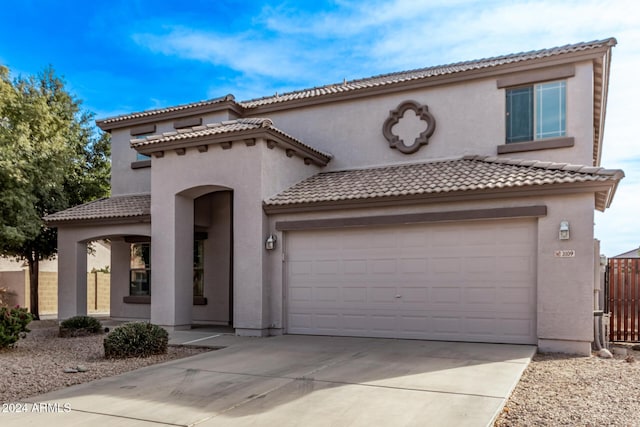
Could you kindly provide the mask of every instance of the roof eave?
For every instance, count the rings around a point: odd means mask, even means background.
[[[602,58],[603,54],[607,53],[615,43],[610,42],[602,46],[583,51],[570,52],[541,58],[535,58],[504,64],[437,75],[374,86],[340,92],[336,92],[296,99],[286,100],[252,107],[244,106],[246,113],[254,115],[333,102],[343,101],[378,95],[408,91],[434,86],[446,85],[465,81],[498,76],[511,73],[555,66]]]
[[[162,112],[139,117],[125,118],[117,121],[117,117],[96,120],[96,125],[104,131],[111,131],[115,129],[124,128],[152,123],[156,123],[160,121],[180,119],[200,114],[213,113],[226,110],[234,112],[237,116],[243,116],[245,109],[233,99],[227,99],[230,97],[225,97],[225,99],[217,103],[195,106],[173,111]],[[132,115],[145,113],[144,111],[139,113],[133,113]]]
[[[147,214],[148,215],[143,215],[119,217],[93,218],[79,219],[81,218],[68,220],[62,219],[58,219],[48,220],[45,216],[44,221],[47,226],[54,228],[80,226],[111,225],[121,225],[145,223],[151,223],[151,215]]]
[[[524,187],[496,188],[490,189],[458,191],[398,196],[381,197],[361,199],[338,200],[274,205],[263,202],[263,210],[266,214],[295,213],[341,209],[382,207],[413,205],[426,202],[437,203],[508,198],[515,198],[586,193],[593,193],[596,197],[596,209],[604,211],[604,207],[599,205],[597,193],[606,194],[606,200],[610,200],[612,190],[617,185],[617,181],[588,181],[586,182],[550,184],[546,185],[532,185]]]
[[[593,165],[598,167],[601,163],[602,149],[604,134],[608,96],[610,69],[612,53],[612,49],[617,43],[614,38],[608,45],[607,49],[604,51],[599,59],[594,59],[594,136],[593,159]],[[598,88],[597,83],[600,78],[600,93],[596,92]],[[598,71],[603,75],[598,76]]]
[[[254,140],[262,138],[268,141],[273,141],[289,155],[294,155],[301,158],[306,162],[309,161],[319,166],[326,166],[331,159],[331,156],[323,153],[314,151],[305,145],[281,132],[271,128],[258,128],[211,135],[205,135],[169,141],[155,142],[144,145],[131,145],[135,150],[142,154],[153,155],[156,153],[181,148],[192,148],[206,145],[219,144],[225,142],[233,142]]]

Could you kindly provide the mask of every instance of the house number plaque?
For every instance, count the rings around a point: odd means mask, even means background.
[[[566,258],[571,258],[575,257],[575,250],[556,250],[554,253],[555,257]]]

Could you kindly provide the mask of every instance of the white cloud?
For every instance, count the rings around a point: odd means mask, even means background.
[[[240,72],[255,75],[259,75],[272,78],[295,78],[300,75],[308,74],[309,68],[307,63],[308,53],[299,50],[295,42],[280,39],[275,42],[262,38],[257,32],[251,32],[229,35],[180,27],[175,27],[162,34],[140,33],[132,35],[134,41],[154,52],[186,59],[208,62],[214,65],[227,67]]]

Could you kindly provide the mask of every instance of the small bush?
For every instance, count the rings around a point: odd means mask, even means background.
[[[33,316],[24,308],[16,307],[14,308],[0,307],[0,349],[11,347],[21,338],[26,337],[26,333],[30,331],[26,326],[33,320]]]
[[[92,317],[86,316],[75,316],[61,322],[59,335],[62,337],[69,337],[84,336],[94,334],[102,333],[103,330],[100,321]]]
[[[148,323],[137,322],[135,323],[127,323],[116,328],[105,337],[104,342],[105,358],[147,357],[151,355],[167,353],[168,341],[168,332],[159,326]]]

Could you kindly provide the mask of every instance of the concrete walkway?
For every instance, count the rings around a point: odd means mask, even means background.
[[[46,413],[0,413],[0,426],[163,426],[335,426],[490,426],[535,352],[534,346],[335,337],[285,336],[266,338],[241,338],[218,330],[196,330],[173,332],[171,342],[225,348],[76,386],[32,398],[25,407],[31,412],[35,406]]]

